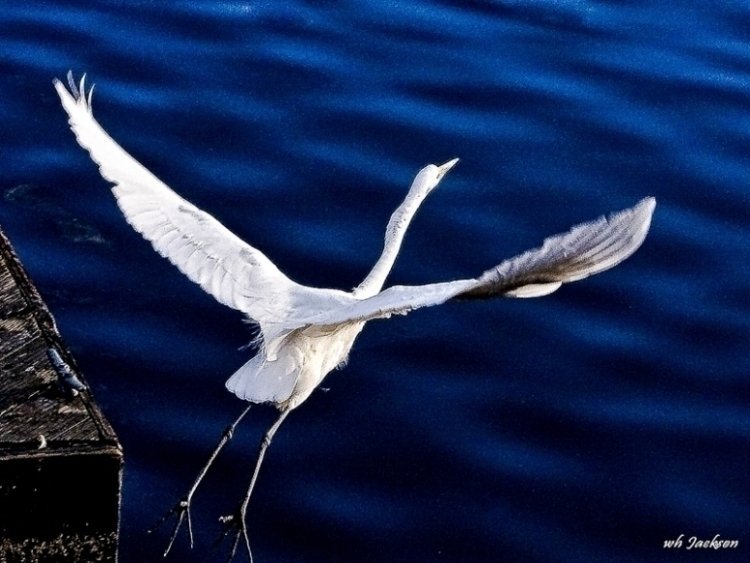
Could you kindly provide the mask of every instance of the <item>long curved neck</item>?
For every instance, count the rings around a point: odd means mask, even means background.
[[[356,297],[364,298],[372,296],[380,292],[394,264],[401,247],[405,233],[419,207],[426,197],[429,191],[424,188],[418,177],[413,184],[406,198],[391,216],[386,229],[384,246],[381,256],[363,282],[352,291]]]

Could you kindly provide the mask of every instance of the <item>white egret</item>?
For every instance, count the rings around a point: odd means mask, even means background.
[[[69,90],[58,80],[53,81],[79,144],[88,151],[104,178],[113,184],[112,190],[127,221],[151,243],[157,251],[224,305],[237,309],[259,326],[258,352],[229,378],[225,386],[239,398],[252,403],[270,403],[281,413],[263,437],[247,492],[236,513],[223,519],[235,533],[232,557],[242,536],[252,561],[245,513],[266,451],[276,431],[290,412],[304,402],[332,369],[344,364],[356,338],[367,322],[409,312],[420,307],[436,305],[455,298],[534,297],[550,294],[566,282],[579,280],[617,265],[640,246],[648,231],[656,200],[647,197],[633,207],[572,228],[569,232],[545,239],[542,246],[505,261],[476,278],[417,286],[395,286],[382,290],[399,250],[406,230],[419,206],[459,159],[454,159],[439,166],[429,165],[418,172],[407,195],[388,221],[382,255],[362,283],[351,292],[302,286],[288,278],[262,252],[241,240],[211,216],[176,194],[116,143],[101,127],[92,115],[91,92],[86,93],[83,77],[77,87],[68,72]],[[185,497],[169,512],[177,518],[165,555],[169,552],[185,516],[192,546],[191,500],[206,471],[247,412],[249,405],[227,430]]]

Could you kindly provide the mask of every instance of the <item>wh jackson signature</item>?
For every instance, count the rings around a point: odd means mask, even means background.
[[[712,538],[700,538],[696,536],[692,536],[688,538],[684,534],[680,534],[676,539],[664,540],[663,549],[684,549],[688,550],[697,549],[712,549],[716,550],[725,549],[734,549],[738,547],[739,541],[737,540],[723,539],[718,533]]]

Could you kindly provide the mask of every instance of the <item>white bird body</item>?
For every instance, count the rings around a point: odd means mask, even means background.
[[[544,246],[504,262],[477,278],[420,286],[396,286],[380,291],[399,251],[403,237],[418,207],[459,159],[452,160],[441,166],[429,165],[418,173],[404,202],[394,212],[387,227],[383,253],[365,280],[351,292],[302,286],[287,278],[263,253],[242,241],[215,219],[172,191],[123,149],[102,129],[91,113],[91,92],[86,97],[83,78],[78,89],[70,80],[71,93],[57,79],[54,83],[78,141],[98,164],[104,178],[114,183],[112,190],[127,221],[150,242],[158,252],[220,302],[245,313],[250,320],[259,325],[259,352],[228,379],[227,388],[242,399],[257,403],[272,403],[283,409],[299,406],[330,371],[345,362],[356,337],[368,320],[404,314],[416,308],[439,304],[453,297],[490,297],[495,295],[531,297],[549,294],[566,281],[573,281],[614,266],[636,250],[647,234],[655,201],[648,197],[629,210],[573,228],[570,232],[547,239]]]
[[[341,324],[330,327],[315,325],[293,331],[285,337],[278,351],[276,360],[269,361],[261,351],[230,377],[226,385],[229,390],[236,394],[239,398],[253,402],[276,402],[281,410],[294,408],[306,400],[327,374],[346,363],[350,351],[356,338],[364,327],[364,322]]]
[[[112,190],[127,221],[153,245],[155,249],[221,303],[238,310],[259,326],[258,352],[228,379],[226,387],[241,399],[254,403],[271,403],[283,412],[268,432],[261,448],[251,484],[241,510],[243,532],[250,552],[244,520],[245,511],[267,445],[286,414],[304,402],[329,372],[345,362],[357,336],[369,320],[404,314],[421,307],[437,305],[453,298],[534,297],[549,294],[566,282],[578,280],[613,267],[632,254],[641,245],[648,231],[656,200],[647,197],[632,208],[576,226],[568,232],[547,238],[542,246],[505,261],[476,278],[424,285],[382,288],[399,251],[406,230],[421,203],[459,159],[452,160],[440,166],[428,165],[417,174],[404,202],[395,210],[388,223],[382,255],[364,281],[351,292],[302,286],[286,277],[263,253],[238,238],[214,218],[183,199],[120,147],[98,124],[91,111],[91,91],[86,95],[83,78],[77,88],[68,74],[70,91],[58,80],[53,81],[79,144],[88,151],[105,179],[113,183]],[[170,548],[197,486],[208,467],[204,468],[188,494],[167,552]],[[227,438],[221,441],[208,465],[222,446]]]

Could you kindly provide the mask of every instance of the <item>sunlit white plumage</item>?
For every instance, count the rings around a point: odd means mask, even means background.
[[[99,166],[103,177],[114,184],[112,190],[127,221],[153,245],[155,249],[220,302],[242,312],[260,326],[259,352],[226,381],[228,389],[245,401],[274,404],[285,414],[303,402],[331,370],[344,363],[355,339],[367,321],[442,303],[452,298],[533,297],[549,294],[566,282],[575,281],[610,268],[627,258],[640,246],[647,234],[655,204],[654,198],[646,198],[632,208],[574,227],[569,232],[548,238],[542,246],[505,261],[476,278],[417,286],[395,286],[381,290],[400,248],[404,234],[421,203],[455,164],[457,158],[440,166],[428,165],[417,174],[407,196],[388,222],[383,253],[365,280],[351,292],[307,287],[290,280],[262,252],[238,238],[215,219],[180,197],[126,152],[101,127],[91,113],[91,92],[86,96],[83,78],[77,87],[69,75],[70,91],[58,80],[53,81],[77,139]],[[265,449],[263,445],[248,497]]]
[[[382,257],[362,284],[352,292],[308,287],[291,281],[261,251],[245,243],[212,217],[175,193],[123,149],[101,127],[94,118],[82,79],[78,88],[72,84],[70,93],[59,80],[54,83],[77,139],[99,166],[102,176],[114,184],[112,190],[127,221],[180,270],[220,302],[242,312],[260,326],[262,342],[259,352],[228,380],[227,387],[241,398],[253,402],[269,402],[292,407],[299,405],[331,370],[344,361],[364,322],[440,303],[455,297],[488,297],[492,296],[535,297],[553,292],[565,282],[578,280],[617,265],[635,251],[646,236],[656,200],[648,197],[632,208],[573,228],[570,232],[548,238],[542,247],[501,263],[478,278],[420,286],[396,286],[380,292],[394,262],[404,234],[419,205],[458,159],[439,166],[429,165],[419,172],[403,204],[392,216]]]

